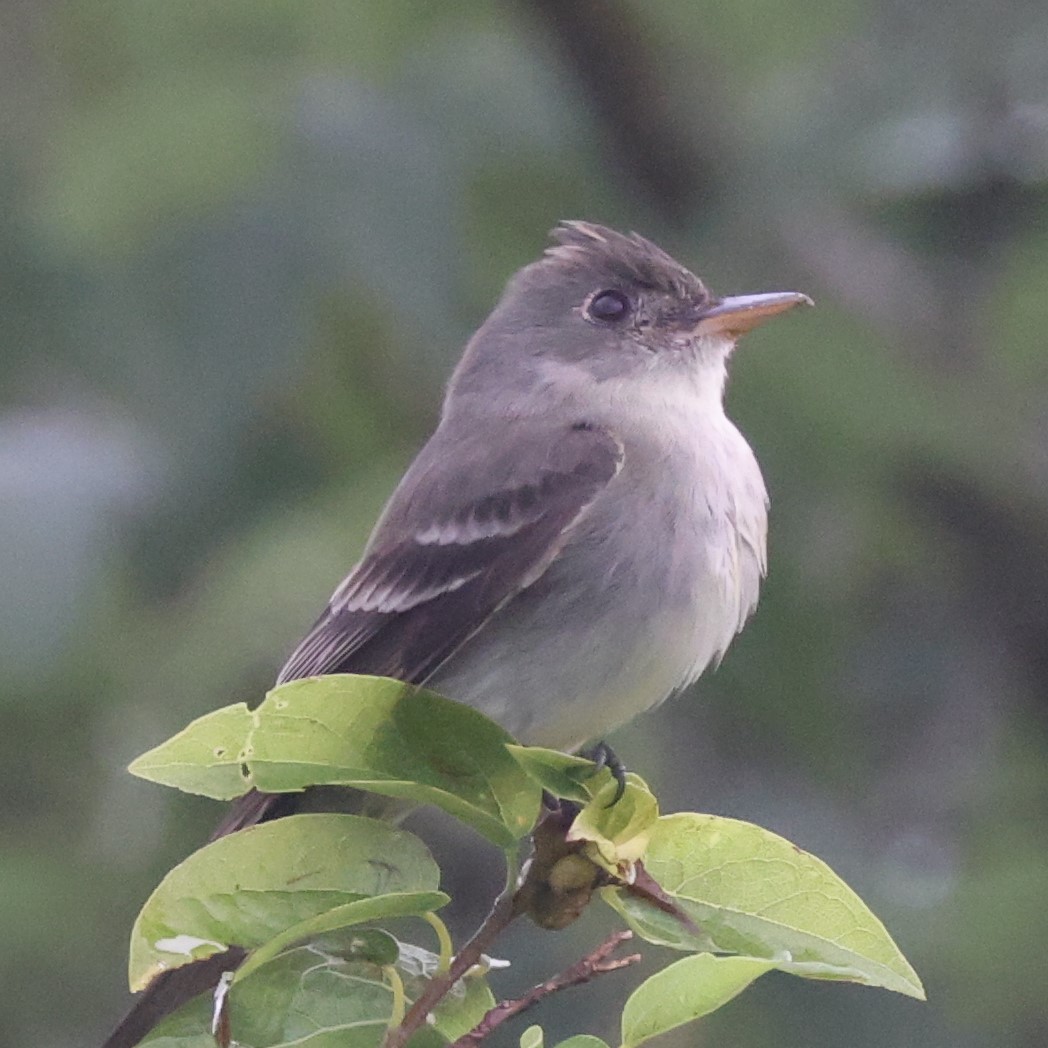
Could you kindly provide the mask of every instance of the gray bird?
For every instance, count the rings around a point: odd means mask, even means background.
[[[722,408],[727,361],[738,336],[769,317],[809,300],[796,292],[716,299],[694,275],[649,241],[582,222],[567,222],[553,232],[557,244],[512,279],[497,307],[471,340],[449,383],[439,426],[400,482],[359,561],[280,673],[280,681],[333,672],[369,672],[418,682],[481,710],[525,743],[569,750],[610,731],[689,684],[722,655],[755,606],[766,565],[767,494],[754,454]]]
[[[722,409],[728,361],[738,337],[773,316],[811,300],[795,292],[717,298],[698,278],[645,238],[582,222],[564,222],[553,231],[554,246],[512,278],[495,309],[470,341],[449,383],[438,427],[399,483],[359,560],[281,671],[279,681],[343,672],[383,675],[421,684],[482,711],[523,742],[570,750],[602,736],[691,683],[724,653],[756,605],[766,565],[767,493],[752,449]],[[237,802],[214,836],[289,812],[301,796],[251,793]],[[146,1016],[148,999],[187,998],[174,984],[182,968],[162,978],[106,1047],[134,1045],[160,1016]]]

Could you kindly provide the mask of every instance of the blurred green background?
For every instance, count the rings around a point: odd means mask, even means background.
[[[513,269],[538,255],[558,218],[585,218],[646,232],[723,292],[804,289],[819,305],[752,336],[736,356],[728,408],[758,451],[772,495],[771,570],[760,611],[716,675],[611,740],[666,804],[754,819],[823,856],[872,904],[926,980],[930,1003],[773,975],[675,1044],[828,1048],[1038,1048],[1048,1043],[1048,100],[1048,7],[1040,0],[964,3],[857,0],[431,2],[38,0],[0,9],[0,537],[2,704],[0,743],[0,1045],[45,1048],[96,1044],[124,1006],[125,943],[134,914],[161,874],[201,840],[219,807],[130,779],[125,762],[209,708],[258,696],[357,554],[383,499],[435,420],[443,377]],[[565,934],[519,931],[504,951],[519,959],[499,986],[511,993],[574,959],[607,920],[594,912]],[[611,1038],[629,974],[609,977],[534,1014],[556,1036],[587,1030]],[[497,871],[465,836],[439,830],[452,887],[479,909]]]

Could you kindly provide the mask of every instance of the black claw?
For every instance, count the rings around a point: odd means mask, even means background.
[[[620,801],[626,789],[626,766],[618,757],[612,748],[605,742],[601,741],[583,755],[595,763],[598,771],[606,767],[610,771],[616,783],[616,793],[606,807],[612,807]]]

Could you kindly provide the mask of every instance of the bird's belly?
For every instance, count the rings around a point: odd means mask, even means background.
[[[576,624],[563,629],[557,638],[544,637],[529,645],[529,630],[503,630],[454,661],[431,682],[434,689],[475,706],[524,743],[569,750],[604,734],[665,698],[681,681],[684,668],[679,651],[658,641],[654,645],[648,629],[631,624],[633,636],[623,636],[613,622],[602,622],[600,630]]]
[[[677,489],[672,503],[635,512],[620,504],[612,517],[592,520],[539,580],[503,608],[430,682],[436,690],[480,709],[524,743],[569,750],[600,737],[658,703],[695,678],[722,653],[740,626],[740,588],[733,574],[738,561],[720,556],[726,544],[739,548],[731,517],[711,511],[706,499],[693,498],[687,489]]]

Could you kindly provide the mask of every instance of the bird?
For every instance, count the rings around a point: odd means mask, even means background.
[[[765,320],[812,301],[798,291],[716,297],[695,275],[649,239],[586,221],[564,221],[551,232],[552,245],[510,279],[496,306],[468,343],[448,382],[438,424],[387,501],[363,552],[281,669],[277,683],[326,674],[362,672],[418,684],[479,709],[522,743],[575,752],[685,688],[721,659],[756,607],[767,564],[768,494],[755,454],[723,409],[728,363],[738,339]],[[165,1013],[202,989],[237,958],[220,956],[157,978],[104,1048],[130,1048]],[[232,805],[211,839],[295,811],[303,795],[251,791]]]

